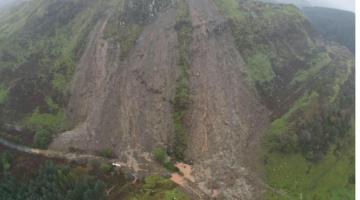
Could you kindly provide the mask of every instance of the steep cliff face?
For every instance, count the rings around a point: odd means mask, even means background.
[[[295,182],[299,181],[296,177],[280,174],[283,167],[289,172],[296,167],[289,164],[295,156],[314,174],[309,166],[328,165],[326,158],[335,159],[333,152],[348,156],[351,151],[344,148],[352,138],[349,122],[353,114],[353,56],[346,48],[321,40],[305,17],[292,5],[275,5],[253,1],[221,0],[148,0],[76,1],[75,7],[58,1],[51,2],[45,10],[41,5],[42,1],[38,0],[28,10],[51,16],[50,9],[62,8],[65,13],[74,13],[70,19],[60,13],[57,17],[65,27],[61,31],[50,23],[40,24],[52,28],[39,39],[46,40],[71,29],[77,38],[78,43],[65,45],[51,71],[42,76],[34,72],[25,73],[22,84],[32,79],[47,82],[51,81],[52,85],[39,90],[41,94],[51,91],[55,92],[50,97],[40,96],[36,104],[26,107],[26,111],[13,111],[11,105],[15,103],[6,99],[16,97],[14,88],[23,88],[6,74],[13,73],[10,69],[29,69],[25,67],[11,68],[23,60],[33,61],[34,69],[52,59],[52,54],[41,60],[26,54],[11,61],[15,49],[0,48],[2,57],[1,63],[7,66],[1,72],[2,77],[6,77],[0,86],[0,109],[26,119],[25,127],[34,131],[41,136],[44,130],[59,133],[51,143],[50,148],[65,151],[83,151],[98,153],[104,150],[112,151],[120,163],[125,165],[135,172],[148,174],[159,167],[151,155],[154,149],[164,149],[172,160],[191,164],[193,168],[194,186],[208,196],[229,199],[271,199],[292,198],[307,190],[282,187],[280,183],[290,177]],[[0,44],[8,44],[5,39],[18,30],[26,30],[20,21],[17,27],[0,26]],[[45,45],[48,49],[66,41],[65,37]],[[52,116],[51,125],[39,121]],[[325,122],[327,126],[320,126],[313,121]],[[83,22],[83,29],[72,29]],[[4,20],[13,21],[18,16],[13,16]],[[67,55],[79,55],[67,59]]]

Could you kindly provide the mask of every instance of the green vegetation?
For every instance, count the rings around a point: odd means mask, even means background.
[[[224,14],[228,17],[237,21],[240,21],[245,20],[245,16],[243,15],[246,13],[239,12],[239,2],[236,0],[217,0],[215,1],[223,13]]]
[[[0,84],[0,105],[5,103],[7,101],[8,97],[8,90],[2,86]]]
[[[80,200],[84,199],[89,200],[119,200],[117,199],[131,200],[135,199],[142,200],[156,200],[160,199],[171,200],[175,199],[184,200],[188,199],[185,195],[177,189],[176,185],[167,178],[155,175],[147,177],[134,183],[118,170],[114,170],[114,167],[109,163],[96,161],[92,161],[86,165],[73,163],[69,164],[63,164],[63,161],[56,160],[57,165],[52,162],[48,162],[42,157],[5,150],[1,147],[2,154],[0,156],[0,199],[13,200],[40,200]]]
[[[168,179],[163,178],[160,176],[156,175],[152,175],[145,178],[145,181],[140,190],[140,192],[135,193],[137,194],[130,195],[131,197],[125,199],[134,200],[156,200],[160,199],[165,200],[188,200],[187,196],[186,196],[176,188],[176,186],[173,182]]]
[[[9,152],[6,151],[4,152],[0,155],[0,170],[3,172],[1,173],[5,173],[10,170],[12,162],[12,160],[11,156]]]
[[[234,38],[236,46],[247,64],[249,81],[252,86],[256,87],[257,90],[261,90],[260,94],[268,97],[275,96],[271,90],[276,87],[279,75],[283,75],[282,71],[289,67],[289,62],[295,63],[299,63],[308,56],[308,52],[312,49],[314,44],[310,38],[305,25],[306,18],[293,6],[287,5],[274,5],[251,1],[221,0],[216,0],[215,2],[225,16],[229,19],[231,31]],[[300,65],[298,66],[291,66],[293,70],[297,70],[296,67],[305,67]]]
[[[54,130],[58,130],[62,128],[61,126],[64,118],[64,116],[63,112],[59,111],[58,113],[54,114],[44,113],[40,113],[40,111],[38,109],[27,119],[26,124],[29,128],[33,130],[46,129],[50,131]]]
[[[107,149],[103,149],[103,150],[99,152],[99,155],[106,158],[113,158],[114,156],[113,150],[110,148],[105,148]]]
[[[350,139],[351,140],[344,140],[343,146],[341,152],[336,145],[332,145],[330,149],[322,159],[316,163],[306,160],[303,155],[296,153],[283,155],[283,153],[275,152],[267,154],[266,159],[266,175],[267,183],[273,187],[281,189],[291,198],[297,199],[301,196],[305,199],[314,199],[325,200],[329,199],[338,200],[350,200],[355,199],[355,183],[354,179],[355,169],[354,153],[355,147],[354,140]],[[289,198],[280,196],[270,191],[268,191],[265,199],[272,200],[290,199]],[[351,130],[353,135],[354,130]]]
[[[27,117],[25,124],[27,128],[35,132],[34,141],[34,145],[37,147],[42,148],[46,148],[50,143],[54,134],[58,133],[59,131],[63,130],[64,120],[64,114],[62,111],[58,111],[54,114],[50,113],[40,113],[39,109],[36,109],[28,119]]]
[[[317,39],[310,25],[304,16],[296,7],[289,5],[275,5],[252,1],[216,0],[215,2],[223,14],[228,18],[235,42],[248,67],[248,77],[265,104],[274,112],[272,122],[264,140],[265,152],[266,182],[275,190],[268,190],[264,199],[325,199],[354,199],[354,152],[353,135],[354,130],[350,130],[351,119],[354,115],[354,81],[351,77],[353,66],[353,57],[346,52],[335,46],[321,46],[313,41]]]
[[[310,105],[316,104],[318,100],[318,94],[315,92],[310,95],[306,95],[299,99],[292,105],[291,109],[280,118],[276,119],[272,122],[269,130],[266,136],[267,137],[266,142],[267,140],[266,147],[272,151],[276,150],[281,152],[286,153],[296,152],[298,145],[298,136],[296,132],[296,128],[295,123],[293,123],[292,119],[299,117],[297,123],[297,124],[304,123],[300,121],[305,119],[298,116],[298,113],[305,112],[307,107],[311,107]]]
[[[55,90],[56,89],[58,91],[66,91],[67,85],[67,81],[68,81],[66,77],[64,75],[60,74],[55,74],[54,77],[53,81],[52,79],[52,84]]]
[[[95,177],[84,174],[78,174],[66,167],[60,167],[50,163],[46,165],[30,180],[23,180],[21,181],[8,174],[4,174],[4,176],[0,182],[0,199],[24,200],[22,199],[35,200],[41,199],[48,200],[61,200],[65,199],[72,200],[97,200],[106,199],[105,192],[105,184],[101,181],[95,179]]]
[[[114,166],[110,163],[101,163],[99,167],[99,168],[102,172],[103,173],[109,173],[113,171],[114,170]]]
[[[106,5],[103,1],[91,1],[83,0],[59,2],[53,1],[36,0],[28,3],[24,3],[4,11],[0,20],[0,104],[4,104],[0,113],[0,123],[20,124],[25,121],[26,127],[35,132],[34,143],[44,149],[51,140],[52,136],[63,128],[64,115],[62,111],[67,104],[68,98],[68,85],[71,81],[76,64],[84,48],[87,37]]]
[[[53,135],[63,130],[64,128],[64,124],[65,118],[64,113],[61,109],[51,98],[47,97],[45,100],[47,104],[47,107],[50,111],[46,113],[42,113],[37,109],[27,118],[25,122],[25,126],[30,130],[35,131],[34,140],[34,146],[41,148],[45,148],[49,145],[52,140]]]
[[[333,77],[334,75],[333,81],[333,85],[331,89],[332,93],[333,92],[330,97],[330,102],[334,102],[339,95],[342,91],[341,91],[346,81],[348,81],[349,78],[353,72],[352,71],[354,64],[355,66],[355,61],[351,59],[348,59],[346,63],[336,63],[332,64],[333,70],[334,68]],[[337,65],[341,65],[343,67],[338,67]],[[348,98],[351,98],[351,95],[349,95]]]
[[[167,169],[170,171],[177,171],[177,169],[171,161],[171,160],[165,149],[161,147],[155,147],[152,153],[154,157],[155,160],[161,164]]]
[[[188,69],[190,65],[190,47],[192,35],[192,27],[189,13],[189,9],[185,1],[179,1],[177,11],[177,19],[175,27],[177,31],[178,41],[178,49],[177,63],[179,70],[179,75],[178,75],[176,88],[175,97],[173,101],[174,111],[175,134],[174,153],[175,158],[182,161],[185,157],[185,151],[187,147],[186,138],[186,133],[185,116],[188,106],[190,102],[189,93],[188,78]]]
[[[272,65],[269,58],[264,54],[260,53],[259,53],[249,57],[247,62],[249,66],[249,70],[250,76],[252,80],[257,81],[261,83],[272,81],[275,76],[275,74],[272,69]]]
[[[349,99],[348,94],[342,94],[338,96],[337,101],[330,104],[319,103],[327,99],[321,97],[317,93],[313,93],[307,97],[300,98],[291,108],[288,112],[278,119],[274,120],[266,138],[266,153],[265,157],[266,171],[266,181],[271,187],[279,189],[285,192],[288,197],[283,197],[269,190],[266,194],[266,199],[286,199],[290,198],[317,199],[354,199],[355,190],[353,177],[355,172],[354,157],[354,120],[350,118],[354,115],[352,110],[348,111],[354,106],[354,101]],[[343,92],[352,92],[347,89],[342,88]],[[353,84],[351,79],[347,82]],[[345,85],[347,88],[352,86]]]
[[[156,160],[161,163],[166,162],[164,161],[168,160],[168,156],[165,149],[161,147],[156,147],[153,151],[153,155],[155,159]]]
[[[329,53],[323,52],[321,52],[317,54],[311,59],[311,61],[309,65],[310,67],[306,70],[304,70],[298,71],[295,77],[291,83],[292,84],[296,83],[297,82],[307,81],[307,80],[315,75],[316,76],[321,70],[323,68],[328,65],[331,61],[331,59],[328,54]]]

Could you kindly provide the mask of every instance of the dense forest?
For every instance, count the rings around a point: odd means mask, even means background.
[[[120,199],[129,200],[159,200],[157,199],[171,200],[175,199],[182,200],[186,200],[189,198],[177,188],[175,184],[168,179],[156,174],[148,176],[141,180],[134,182],[134,177],[124,174],[109,163],[105,162],[93,161],[88,163],[70,162],[63,160],[50,160],[44,157],[30,155],[9,150],[0,145],[0,199],[7,200],[104,200],[116,200]]]

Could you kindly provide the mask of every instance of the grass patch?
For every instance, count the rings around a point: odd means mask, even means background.
[[[115,157],[112,149],[110,148],[106,148],[102,150],[99,152],[100,157],[101,156],[107,158],[113,158]]]
[[[129,198],[125,198],[125,199],[134,200],[156,200],[160,199],[165,200],[188,200],[189,198],[183,193],[179,190],[177,188],[175,184],[171,181],[158,175],[153,175],[145,178],[145,180],[142,186],[141,187],[140,191],[135,194],[131,195],[129,195]]]
[[[62,111],[58,111],[58,112],[54,114],[48,113],[40,113],[39,109],[36,109],[31,115],[31,116],[27,118],[25,122],[25,126],[29,129],[35,132],[34,141],[34,145],[37,147],[42,148],[46,148],[50,143],[52,139],[53,135],[57,133],[63,129],[65,117],[63,112]]]
[[[303,82],[307,80],[320,72],[321,69],[326,66],[331,62],[331,58],[329,57],[328,53],[324,52],[321,52],[314,56],[311,61],[307,70],[302,70],[296,73],[295,77],[290,84],[291,85],[292,85],[299,82]]]
[[[307,53],[312,49],[314,45],[307,31],[306,23],[306,19],[295,6],[285,5],[275,5],[266,3],[251,1],[221,0],[214,0],[220,10],[229,21],[230,26],[235,42],[237,48],[246,62],[247,66],[248,78],[249,83],[256,90],[265,96],[271,96],[274,92],[274,88],[278,88],[278,81],[285,79],[281,76],[289,72],[281,71],[286,68],[291,60],[300,60],[307,56]],[[272,98],[267,101],[273,101]]]
[[[272,81],[275,76],[275,74],[272,69],[272,65],[270,60],[268,56],[264,54],[260,53],[258,53],[248,58],[247,62],[249,66],[248,67],[251,79],[254,81],[261,83]]]
[[[104,163],[106,162],[102,163],[101,163],[99,167],[99,169],[100,169],[102,173],[106,174],[112,172],[114,170],[114,166],[110,163]]]
[[[240,21],[244,20],[246,19],[243,13],[239,11],[239,2],[236,0],[215,0],[215,2],[220,9],[223,14],[228,17],[235,20]]]
[[[50,136],[58,126],[61,126],[64,116],[62,111],[54,111],[45,95],[50,95],[59,108],[54,109],[64,108],[67,104],[68,98],[67,86],[71,81],[76,64],[87,42],[88,34],[93,28],[104,8],[103,1],[88,1],[84,0],[60,2],[39,0],[35,2],[22,4],[3,14],[0,20],[0,69],[6,71],[0,81],[0,85],[12,85],[12,91],[6,92],[0,88],[0,104],[4,103],[6,99],[16,100],[21,99],[21,102],[29,102],[30,106],[26,106],[28,109],[21,109],[13,102],[4,104],[3,108],[4,112],[0,113],[2,119],[7,121],[7,123],[17,124],[22,121],[26,121],[26,126],[37,133],[35,139],[40,146],[45,147],[44,143],[48,143],[52,137],[43,137],[46,135]],[[15,88],[21,88],[30,91],[21,93],[13,92]],[[28,80],[38,84],[30,86],[28,84],[24,86],[22,84]],[[29,95],[34,91],[38,94]],[[29,111],[34,114],[28,116]],[[28,95],[21,95],[25,93],[31,93]]]
[[[274,120],[271,124],[270,128],[267,133],[265,141],[266,148],[271,151],[276,150],[285,153],[293,152],[297,150],[298,146],[298,140],[297,129],[296,125],[302,123],[305,119],[300,117],[295,114],[306,110],[308,115],[312,115],[308,112],[313,112],[317,110],[307,111],[307,108],[307,107],[317,102],[319,95],[314,91],[311,95],[305,95],[297,100],[292,106],[289,111],[279,118]],[[296,124],[291,118],[294,116],[295,116],[297,118]]]
[[[266,182],[273,188],[286,194],[282,196],[272,190],[268,190],[265,195],[265,199],[272,200],[292,199],[341,200],[350,200],[354,199],[355,191],[355,179],[354,181],[355,167],[354,120],[349,120],[337,112],[325,110],[319,113],[310,109],[313,102],[317,99],[318,95],[314,93],[298,100],[290,111],[281,118],[274,121],[267,137],[268,146],[277,147],[276,151],[272,148],[268,148],[265,158],[266,176]],[[313,116],[305,119],[298,113],[308,113],[315,112]],[[349,121],[352,126],[350,130],[346,128]],[[295,137],[295,141],[287,140],[290,137]],[[291,143],[292,151],[287,151]],[[298,126],[304,121],[304,126]],[[304,131],[309,134],[304,136]],[[278,133],[281,137],[275,137]],[[295,112],[297,116],[294,119]]]
[[[352,66],[355,66],[354,59],[353,61],[350,57],[349,60],[348,58],[345,64],[341,63],[339,64],[343,67],[336,66],[338,65],[336,64],[333,66],[335,71],[334,74],[335,78],[332,77],[334,82],[333,87],[332,86],[333,93],[331,97],[330,98],[330,102],[334,102],[340,93],[341,91],[342,85],[348,80],[352,70]]]
[[[152,152],[153,155],[155,160],[161,164],[167,169],[170,171],[178,171],[178,170],[171,161],[170,157],[167,153],[165,149],[161,147],[156,147]]]
[[[282,190],[289,196],[294,199],[299,199],[301,196],[303,199],[334,200],[349,200],[354,199],[355,191],[354,185],[352,182],[352,178],[355,172],[354,166],[353,147],[340,156],[335,156],[331,150],[323,160],[316,164],[314,164],[308,161],[300,154],[290,154],[286,155],[274,152],[267,155],[266,176],[267,182],[271,187]],[[274,200],[289,199],[286,197],[282,197],[268,190],[265,195],[265,199],[270,200]]]
[[[12,163],[12,158],[10,153],[6,151],[2,153],[1,152],[0,159],[0,170],[4,173],[5,173],[10,170]]]
[[[64,117],[64,113],[61,111],[58,112],[54,114],[48,113],[40,113],[40,112],[37,108],[26,121],[26,126],[31,129],[34,130],[40,129],[43,128],[49,130],[59,130],[63,128]]]

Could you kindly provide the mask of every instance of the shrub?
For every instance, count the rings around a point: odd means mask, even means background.
[[[87,200],[102,200],[106,199],[105,188],[105,184],[101,181],[97,180],[95,177],[87,175],[77,175],[72,172],[70,168],[57,166],[51,163],[40,169],[40,171],[33,177],[29,180],[19,180],[15,177],[9,175],[0,181],[0,199],[48,199]]]
[[[142,190],[133,196],[132,197],[131,199],[153,199],[172,200],[186,200],[188,199],[186,195],[177,189],[175,184],[173,182],[166,178],[162,177],[158,175],[153,175],[145,178],[144,184],[142,186]]]
[[[0,104],[4,104],[7,100],[8,98],[8,90],[4,87],[1,85],[0,86]]]
[[[9,153],[10,152],[5,151],[7,152],[2,153],[0,158],[1,160],[1,168],[4,172],[9,170],[11,167],[11,157]]]
[[[143,186],[144,189],[155,189],[159,188],[166,189],[170,189],[174,187],[174,184],[168,179],[166,179],[158,175],[152,175],[145,178],[145,182]]]
[[[33,142],[36,147],[44,149],[47,148],[51,141],[52,135],[51,137],[51,133],[50,133],[45,129],[40,128],[40,129],[37,130],[34,137],[34,142]]]
[[[166,162],[168,154],[167,156],[167,154],[164,148],[160,147],[156,147],[153,151],[153,155],[155,159],[155,160],[161,163],[162,163]]]
[[[114,168],[111,164],[107,163],[101,163],[100,168],[100,170],[104,173],[110,173]]]
[[[31,115],[31,116],[26,119],[25,124],[26,128],[27,128],[35,132],[35,136],[34,137],[33,142],[36,147],[43,148],[47,148],[47,147],[50,143],[52,139],[52,136],[62,130],[64,125],[65,116],[63,112],[62,111],[58,111],[58,112],[54,114],[50,113],[41,113],[37,108]],[[57,108],[55,104],[51,101],[52,105],[52,109],[56,109]]]
[[[156,161],[157,161],[161,164],[167,169],[170,171],[176,171],[178,170],[173,164],[170,159],[170,158],[167,153],[165,149],[161,147],[156,147],[153,151],[153,155]]]
[[[268,56],[264,54],[260,53],[258,53],[247,59],[249,60],[247,60],[249,67],[250,76],[253,81],[257,81],[261,83],[267,82],[273,80],[273,79],[275,76],[275,74],[272,68],[272,65],[270,60]]]
[[[104,150],[100,151],[99,155],[100,153],[100,156],[107,158],[113,158],[114,156],[113,150],[110,148],[105,148],[107,149],[102,149]]]

